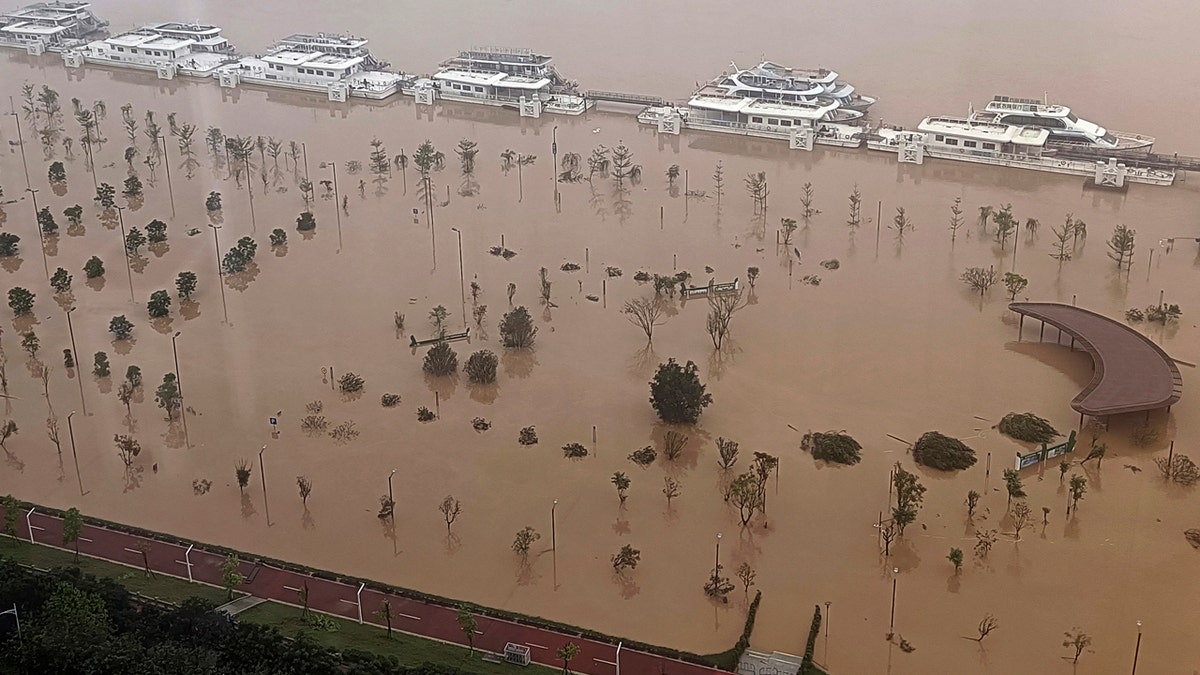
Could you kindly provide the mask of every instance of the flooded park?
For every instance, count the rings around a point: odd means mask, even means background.
[[[750,648],[802,654],[815,605],[826,617],[815,657],[833,673],[1070,672],[1075,651],[1063,634],[1088,634],[1077,672],[1126,672],[1138,641],[1144,673],[1200,669],[1199,553],[1183,533],[1200,526],[1196,489],[1164,479],[1155,459],[1199,454],[1200,404],[1191,380],[1200,357],[1200,200],[1197,174],[1182,174],[1171,187],[1090,188],[1078,177],[933,159],[917,167],[865,149],[789,150],[787,141],[704,133],[661,134],[615,106],[529,120],[506,108],[396,98],[335,104],[319,94],[239,87],[96,67],[68,71],[58,55],[0,51],[0,94],[13,97],[15,114],[0,119],[0,225],[20,238],[16,255],[0,257],[0,278],[35,295],[31,313],[3,319],[5,415],[20,431],[5,436],[0,493],[118,522],[702,654],[727,650],[741,634],[749,595],[763,593]],[[302,15],[269,3],[212,2],[166,18],[156,2],[93,2],[115,28],[171,18],[219,22],[238,45],[261,45],[290,30],[355,30],[399,68],[427,70],[463,45],[498,42],[534,46],[587,86],[677,98],[736,59],[780,58],[834,67],[880,99],[871,117],[904,124],[1004,93],[1056,97],[1116,128],[1155,134],[1157,152],[1200,154],[1188,113],[1200,104],[1195,61],[1144,35],[1177,34],[1200,10],[1184,2],[1158,8],[1130,33],[1131,10],[1062,2],[1031,26],[996,8],[944,12],[912,2],[887,5],[865,19],[819,9],[810,44],[795,47],[795,22],[757,21],[734,40],[720,26],[745,21],[738,6],[704,1],[705,22],[682,22],[696,7],[676,0],[606,12],[582,3],[413,5],[384,18],[358,4]],[[1014,299],[1072,304],[1124,322],[1127,311],[1177,303],[1179,318],[1129,323],[1181,364],[1184,396],[1168,410],[1081,420],[1070,401],[1093,379],[1093,359],[1052,328],[1018,320],[1003,282],[981,294],[961,280],[968,267],[1027,278]],[[1029,410],[1079,440],[1073,453],[1018,472],[1035,520],[1017,530],[1003,472],[1036,446],[999,433],[1000,418]],[[695,363],[712,399],[696,424],[663,424],[649,403],[649,382],[667,359]],[[709,332],[710,300],[657,290],[652,279],[687,272],[694,287],[738,281],[740,297],[720,349]],[[897,462],[927,488],[915,521],[884,549],[880,524],[895,506],[890,474]],[[744,524],[726,490],[758,451],[779,460],[764,486],[767,508]],[[941,471],[917,464],[908,448],[928,430],[963,440],[979,460],[965,470]],[[859,464],[818,461],[800,446],[806,432],[845,432],[863,445]],[[456,375],[432,376],[422,370],[438,307],[458,360]],[[504,348],[498,324],[515,307],[526,307],[538,332],[530,349]],[[1170,78],[1173,95],[1129,100],[1111,83]],[[474,384],[461,368],[478,349],[499,356],[495,383]],[[639,298],[662,303],[652,342],[622,309]],[[715,556],[738,587],[721,603],[704,594]],[[177,372],[185,411],[168,418],[154,391]],[[1119,225],[1135,231],[1130,264],[1115,262],[1110,241]],[[159,220],[167,239],[126,250],[124,236]],[[239,271],[217,272],[242,237],[257,245]],[[41,254],[33,198],[58,221]],[[637,568],[614,574],[611,557],[627,544],[641,551]],[[1009,48],[1053,40],[1064,62],[1049,69],[1040,51]],[[424,182],[415,157],[425,140],[441,155]],[[720,467],[717,439],[737,441],[741,456],[730,469]],[[88,144],[73,109],[103,110]],[[512,537],[527,526],[541,535],[522,562]],[[151,318],[146,303],[161,289],[171,298],[166,316]],[[997,238],[995,213],[1010,213],[1019,225],[1011,237]],[[613,177],[614,149],[627,149],[632,175]],[[45,86],[57,94],[58,121],[35,99]],[[134,437],[141,453],[122,459],[113,438]],[[744,562],[757,573],[747,595],[733,571]],[[113,209],[94,200],[100,182],[116,188]],[[181,271],[197,276],[189,299],[175,292]],[[229,156],[224,139],[249,139],[243,158]],[[59,267],[74,277],[64,293],[48,282]],[[134,324],[127,340],[109,330],[118,315]],[[658,457],[643,467],[628,457],[649,445]],[[144,381],[119,398],[129,365]],[[363,378],[360,392],[338,389],[347,372]],[[1087,481],[1069,516],[1072,475]],[[462,507],[456,518],[438,511],[448,494]],[[663,451],[678,432],[687,436],[675,459]],[[34,114],[22,111],[24,84],[33,85]],[[95,353],[104,351],[111,375],[94,374]],[[106,269],[90,280],[83,267],[94,255]],[[982,640],[976,628],[990,614],[999,625]],[[768,195],[758,201],[749,188],[762,173]],[[234,468],[244,460],[252,473],[240,488]],[[47,418],[58,420],[59,450],[47,434]],[[620,498],[611,478],[620,471],[630,482]],[[66,180],[49,180],[51,163],[62,162]],[[954,547],[966,553],[960,571],[947,557]],[[558,28],[588,24],[587,40]],[[588,158],[603,155],[610,165],[589,172]],[[378,517],[390,491],[395,519]],[[1098,443],[1108,448],[1099,461],[1083,461]],[[188,154],[178,129],[194,126]],[[142,194],[121,194],[136,174]],[[1087,224],[1061,238],[1064,222]],[[532,425],[537,444],[517,442]],[[307,210],[316,228],[296,229]],[[469,172],[457,151],[474,151]],[[563,457],[574,442],[587,456]],[[297,477],[312,482],[302,501]],[[63,211],[82,206],[78,224]]]

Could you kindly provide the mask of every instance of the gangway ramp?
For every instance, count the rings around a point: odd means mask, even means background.
[[[632,93],[617,92],[596,90],[588,90],[583,94],[586,99],[597,101],[602,101],[632,105],[649,106],[662,106],[667,104],[666,100],[662,97]]]

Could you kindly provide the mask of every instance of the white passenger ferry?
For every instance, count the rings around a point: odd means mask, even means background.
[[[416,83],[414,93],[419,103],[430,103],[436,98],[453,101],[516,108],[522,116],[539,117],[542,111],[575,116],[586,111],[592,103],[578,93],[577,84],[563,78],[552,65],[552,58],[523,48],[484,47],[465,50],[456,57],[442,63],[435,74]]]
[[[996,96],[982,111],[974,112],[970,118],[980,121],[1042,128],[1050,132],[1048,142],[1054,145],[1069,145],[1100,149],[1123,150],[1150,150],[1155,138],[1132,133],[1112,131],[1076,116],[1069,107],[1031,99]]]
[[[1052,146],[1047,146],[1052,133],[1044,127],[1015,125],[980,120],[972,117],[927,117],[913,130],[883,127],[875,130],[868,138],[868,149],[897,153],[899,162],[921,164],[929,157],[1090,177],[1099,185],[1122,188],[1126,182],[1166,185],[1173,184],[1175,171],[1129,167],[1115,159],[1102,162],[1056,157]]]
[[[92,42],[79,50],[84,62],[117,67],[152,70],[157,71],[162,79],[170,79],[177,73],[199,77],[212,77],[218,68],[237,59],[233,46],[221,34],[221,28],[210,25],[169,22],[149,25],[136,30]]]
[[[368,40],[354,36],[319,33],[315,34],[293,34],[273,45],[264,55],[244,57],[231,64],[220,67],[217,73],[221,86],[231,88],[244,82],[327,94],[331,101],[344,101],[351,97],[382,99],[394,95],[413,80],[407,75],[386,70],[388,64],[375,59],[366,46]]]
[[[770,101],[752,97],[726,96],[700,93],[691,97],[685,106],[650,106],[637,116],[640,123],[656,125],[661,133],[677,134],[684,128],[731,134],[788,140],[793,149],[811,150],[814,143],[844,147],[859,147],[867,127],[853,123],[862,117],[863,113],[842,108],[835,102],[792,102]]]
[[[85,44],[90,40],[103,37],[108,23],[100,20],[93,14],[87,2],[52,1],[36,3],[13,11],[0,14],[0,46],[23,48],[33,54],[40,54],[46,51],[57,51]]]
[[[763,61],[753,68],[739,69],[736,63],[732,64],[733,71],[722,75],[712,81],[704,88],[730,96],[746,96],[767,100],[789,102],[816,102],[822,99],[833,99],[843,108],[864,111],[876,102],[876,98],[859,94],[853,85],[838,79],[838,73],[825,69],[797,69],[769,61]]]

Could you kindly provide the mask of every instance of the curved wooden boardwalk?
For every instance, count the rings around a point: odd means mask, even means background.
[[[1009,305],[1010,310],[1052,325],[1075,338],[1093,358],[1095,373],[1091,381],[1071,402],[1072,408],[1083,414],[1096,417],[1125,413],[1155,410],[1171,406],[1180,399],[1182,390],[1181,374],[1175,362],[1163,349],[1139,332],[1120,322],[1088,310],[1061,303],[1016,302]]]

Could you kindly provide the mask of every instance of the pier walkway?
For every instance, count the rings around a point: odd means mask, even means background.
[[[1055,155],[1061,157],[1075,159],[1103,161],[1113,158],[1129,167],[1162,170],[1193,171],[1200,171],[1200,157],[1193,157],[1174,154],[1163,154],[1124,150],[1115,150],[1077,147],[1059,148]]]
[[[644,106],[662,106],[667,104],[665,99],[657,96],[596,90],[588,90],[582,94],[587,99],[597,101],[605,101],[610,102]]]
[[[1013,302],[1008,307],[1022,316],[1021,325],[1025,316],[1050,324],[1079,342],[1093,359],[1095,372],[1091,381],[1071,402],[1072,408],[1084,415],[1096,417],[1169,408],[1180,399],[1182,390],[1181,374],[1174,360],[1160,347],[1144,335],[1123,323],[1088,310],[1060,303],[1036,302]]]

